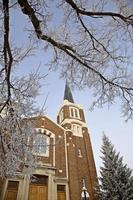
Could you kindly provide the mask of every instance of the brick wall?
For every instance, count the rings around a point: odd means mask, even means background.
[[[96,177],[96,173],[91,146],[89,143],[89,139],[88,141],[86,137],[76,137],[69,134],[67,134],[67,144],[70,144],[67,146],[68,158],[68,164],[69,174],[70,192],[70,196],[71,196],[70,200],[81,200],[81,196],[82,182],[83,178],[85,180],[87,191],[89,191],[90,196],[91,200],[93,200],[95,199],[94,194],[94,189],[93,189]],[[81,155],[79,155],[79,154],[79,149],[81,153]]]
[[[70,196],[70,200],[81,200],[82,181],[85,180],[87,191],[89,192],[90,196],[90,200],[95,200],[95,194],[94,189],[96,182],[97,179],[95,164],[92,149],[90,138],[88,131],[89,130],[85,127],[82,128],[82,134],[81,134],[83,137],[74,136],[71,130],[71,122],[68,122],[62,125],[65,129],[67,126],[66,132],[66,137],[68,160],[68,168],[69,184]],[[64,119],[73,119],[72,123],[77,124],[79,120],[79,125],[84,126],[85,124],[85,119],[83,110],[79,106],[80,119],[75,118],[75,122],[74,123],[74,118],[70,117],[69,105],[65,105],[62,109],[64,113]]]

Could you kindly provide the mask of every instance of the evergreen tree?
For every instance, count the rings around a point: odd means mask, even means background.
[[[103,161],[103,165],[100,169],[100,173],[101,175],[99,179],[99,190],[97,190],[98,198],[100,200],[133,200],[133,183],[132,170],[128,168],[126,164],[123,163],[123,158],[119,156],[119,155],[114,148],[114,147],[106,136],[104,134],[103,139],[102,152],[103,156],[101,157]]]

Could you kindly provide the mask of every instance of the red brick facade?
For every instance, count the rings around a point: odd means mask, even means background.
[[[83,178],[85,181],[87,190],[90,196],[90,200],[95,200],[94,189],[96,181],[96,170],[93,155],[91,143],[90,138],[86,124],[83,109],[79,106],[75,104],[69,102],[65,100],[63,107],[61,108],[57,117],[57,124],[52,121],[47,117],[37,117],[37,124],[36,128],[40,128],[43,127],[48,130],[55,135],[55,149],[53,149],[53,138],[50,139],[49,156],[48,158],[43,157],[41,158],[44,165],[49,164],[56,169],[55,175],[59,178],[64,178],[68,179],[69,193],[69,200],[81,200],[82,184]],[[74,134],[74,130],[72,130],[72,125],[79,126],[79,136]],[[71,108],[75,110],[76,109],[78,113],[77,116],[71,116]],[[55,150],[55,166],[54,164],[53,159],[54,152]]]
[[[61,197],[61,199],[66,200],[81,200],[81,194],[84,180],[86,187],[87,191],[90,196],[90,200],[95,200],[94,189],[96,181],[96,172],[91,143],[90,138],[85,120],[83,109],[78,105],[65,100],[63,105],[58,114],[56,123],[51,120],[46,116],[40,116],[29,119],[34,121],[34,127],[37,133],[44,134],[49,137],[49,144],[47,144],[48,153],[46,156],[38,155],[38,167],[34,174],[38,174],[38,176],[46,176],[48,180],[47,190],[47,198],[44,198],[44,200],[56,200],[60,199],[59,195],[63,193],[56,194],[58,193],[58,188],[66,187],[64,197]],[[30,192],[35,186],[30,187],[30,181],[29,183],[25,177],[24,180],[19,180],[19,187],[17,196],[17,200],[29,200]],[[1,197],[2,200],[4,199],[7,189],[5,188]]]

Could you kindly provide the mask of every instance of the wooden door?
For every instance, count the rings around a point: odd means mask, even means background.
[[[38,186],[38,192],[39,200],[47,200],[47,186]]]
[[[58,192],[57,195],[57,200],[66,200],[65,192]]]
[[[7,190],[6,197],[5,195],[5,200],[16,200],[17,198],[17,190]]]
[[[29,192],[29,200],[32,200],[37,199],[37,187],[33,186],[35,185],[30,185]]]
[[[66,200],[66,186],[64,185],[57,185],[57,200]]]
[[[7,189],[5,197],[5,200],[17,200],[17,195],[19,182],[17,181],[8,181]]]
[[[29,200],[47,200],[47,186],[45,185],[37,185],[31,184],[29,187]]]

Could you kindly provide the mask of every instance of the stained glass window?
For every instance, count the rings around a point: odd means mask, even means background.
[[[49,148],[49,137],[45,135],[41,134],[37,134],[33,142],[33,153],[37,155],[44,156],[48,156]]]

